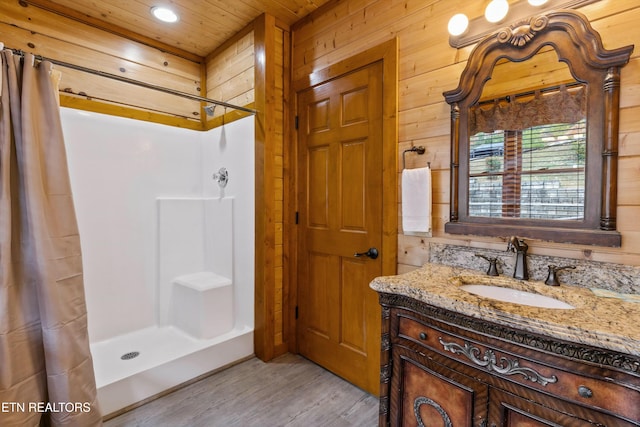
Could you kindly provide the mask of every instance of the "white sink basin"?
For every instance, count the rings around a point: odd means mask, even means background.
[[[476,295],[501,301],[523,305],[543,308],[564,309],[574,309],[575,307],[562,301],[558,300],[554,298],[542,295],[503,287],[480,284],[467,284],[460,286],[460,289]]]

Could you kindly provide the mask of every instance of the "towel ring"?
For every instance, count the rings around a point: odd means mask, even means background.
[[[426,150],[424,146],[420,146],[416,147],[415,146],[403,151],[403,169],[407,168],[406,167],[406,160],[405,156],[407,152],[415,152],[419,155],[423,155],[424,154]],[[429,168],[430,166],[430,161],[429,163]]]

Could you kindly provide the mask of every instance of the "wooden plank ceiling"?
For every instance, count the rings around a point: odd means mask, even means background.
[[[263,13],[268,13],[284,23],[290,25],[331,0],[20,0],[26,3],[80,19],[88,18],[92,21],[102,23],[125,30],[202,57],[207,55],[246,26]],[[178,22],[170,24],[159,22],[149,13],[153,6],[168,6],[178,13],[180,18]]]

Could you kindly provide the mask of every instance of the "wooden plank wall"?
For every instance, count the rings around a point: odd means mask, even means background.
[[[433,170],[433,238],[398,235],[398,272],[402,273],[420,266],[429,259],[429,242],[505,250],[507,245],[500,238],[448,235],[443,230],[449,214],[450,110],[442,95],[445,90],[455,89],[473,46],[455,49],[448,45],[447,22],[453,14],[464,11],[471,19],[482,15],[484,2],[452,2],[448,0],[407,0],[400,2],[389,0],[350,0],[346,2],[334,2],[292,26],[292,77],[293,81],[394,37],[399,39],[399,109],[398,174],[402,167],[402,151],[414,145],[425,145],[427,152],[422,156],[407,153],[407,167],[423,167],[429,161]],[[622,248],[606,248],[530,241],[530,253],[553,256],[640,265],[640,187],[640,64],[640,6],[636,0],[602,0],[578,10],[587,16],[596,30],[601,34],[605,47],[610,49],[632,44],[636,45],[631,61],[622,71],[620,140],[618,228],[622,235]],[[401,200],[398,200],[398,218],[400,231]]]
[[[275,270],[274,281],[274,319],[275,323],[274,332],[274,344],[279,350],[275,354],[281,354],[285,352],[286,341],[288,327],[287,320],[288,304],[287,287],[284,281],[285,260],[284,255],[284,235],[285,231],[284,216],[285,185],[284,168],[284,147],[288,139],[287,101],[289,90],[289,55],[290,35],[289,28],[282,25],[277,25],[275,31],[275,55],[274,59],[275,71],[275,81],[274,88],[276,104],[273,112],[277,126],[275,130],[274,163],[274,200],[275,204],[274,219],[275,232],[274,237],[275,259],[274,266]]]
[[[16,0],[5,0],[0,5],[0,40],[9,48],[19,49],[53,59],[86,67],[194,95],[201,95],[203,58],[186,52],[169,53],[164,49],[126,38],[117,34],[117,27],[112,33],[81,22],[70,15],[64,16],[44,10],[35,6],[22,6]],[[60,88],[62,92],[61,105],[70,107],[195,129],[202,129],[200,102],[183,98],[62,67],[56,66],[62,73]]]
[[[255,46],[254,39],[255,35],[253,25],[249,25],[242,31],[230,39],[219,48],[207,56],[205,61],[206,97],[211,99],[223,101],[234,105],[245,106],[255,108]],[[207,130],[238,118],[246,117],[247,113],[230,110],[219,106],[214,109],[213,116],[206,116]]]
[[[256,274],[255,301],[255,353],[261,360],[269,360],[288,351],[287,337],[288,323],[288,292],[283,273],[285,262],[283,250],[285,224],[284,219],[284,147],[288,138],[287,106],[290,56],[289,49],[290,32],[288,26],[265,14],[255,21],[255,73],[256,77],[255,92],[256,124],[256,242],[255,268]]]

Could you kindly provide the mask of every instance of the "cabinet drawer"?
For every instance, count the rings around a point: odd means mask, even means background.
[[[547,427],[551,426],[590,427],[600,426],[613,427],[637,427],[638,423],[626,422],[616,417],[601,412],[597,412],[575,404],[567,403],[561,408],[553,409],[543,403],[549,398],[535,393],[524,398],[507,391],[493,388],[490,390],[489,419],[487,426]]]
[[[619,414],[632,421],[640,420],[640,391],[615,383],[607,378],[606,372],[590,366],[588,376],[581,373],[579,362],[572,362],[555,356],[525,348],[513,343],[494,345],[479,342],[472,338],[440,330],[415,318],[406,316],[400,313],[398,317],[398,327],[397,338],[418,344],[418,351],[435,352],[486,373],[485,380],[491,383],[491,376],[498,376],[530,388],[542,391],[573,402]]]

